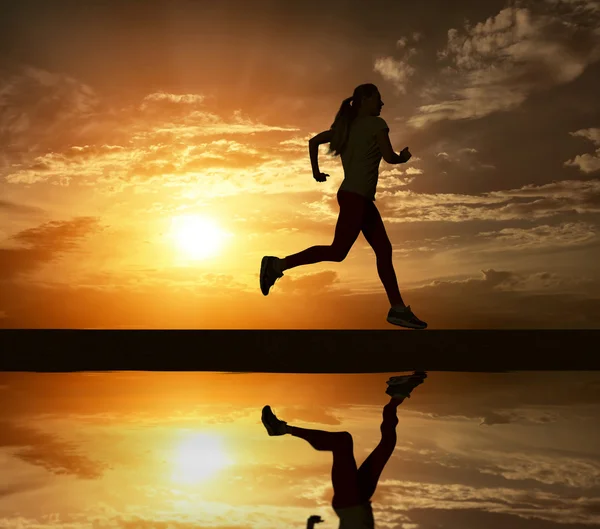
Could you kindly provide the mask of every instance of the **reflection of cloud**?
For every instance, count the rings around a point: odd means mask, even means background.
[[[545,454],[504,452],[485,449],[487,450],[475,450],[472,456],[481,462],[480,472],[499,475],[508,480],[532,480],[549,485],[563,485],[573,488],[589,489],[600,486],[600,462],[577,457],[571,457],[550,453]]]
[[[451,484],[421,483],[388,479],[380,482],[380,488],[383,493],[383,511],[408,511],[416,509],[453,510],[475,509],[482,512],[507,514],[527,519],[531,518],[551,521],[557,523],[579,523],[594,524],[599,522],[600,518],[597,514],[598,501],[591,498],[566,498],[559,494],[544,492],[537,490],[521,490],[503,487],[491,488],[477,488],[469,485]],[[395,507],[386,507],[391,504]]]
[[[282,417],[284,417],[286,422],[291,423],[294,421],[298,421],[323,424],[325,425],[338,426],[343,423],[338,418],[324,408],[293,406],[287,406],[282,412]]]
[[[5,421],[0,424],[0,446],[13,448],[15,457],[28,463],[42,467],[55,474],[68,474],[87,479],[94,479],[101,476],[106,467],[103,463],[96,462],[79,453],[75,445],[61,440],[55,436],[40,432],[26,426],[18,426],[13,423]]]
[[[259,422],[260,405],[267,395],[288,395],[286,402],[278,407],[279,397],[274,398],[275,412],[287,421],[334,423],[332,430],[347,429],[356,434],[356,460],[359,465],[379,439],[378,427],[383,399],[381,374],[348,376],[328,375],[313,377],[298,375],[246,375],[199,373],[179,373],[9,374],[0,376],[14,391],[9,402],[21,393],[29,396],[19,413],[21,422],[34,420],[49,410],[78,435],[116,445],[118,456],[109,449],[113,470],[100,483],[81,484],[80,503],[59,518],[62,524],[122,527],[127,519],[133,527],[146,527],[151,519],[155,525],[194,523],[196,527],[223,526],[261,527],[261,519],[280,527],[295,525],[317,511],[327,520],[335,520],[331,507],[331,454],[315,451],[301,439],[269,439]],[[595,421],[580,423],[581,397],[591,400],[593,373],[520,373],[496,374],[432,373],[429,381],[400,414],[398,446],[383,475],[373,503],[378,524],[391,520],[418,521],[420,508],[433,520],[442,520],[454,512],[468,509],[484,519],[492,514],[505,516],[497,527],[516,527],[520,520],[597,523],[599,463],[585,454],[585,440],[579,439],[578,433],[594,434]],[[170,437],[181,406],[200,401],[204,395],[204,403],[188,417],[196,423],[181,426],[191,428],[205,423],[206,412],[238,414],[239,430],[230,429],[232,447],[239,443],[239,464],[222,473],[218,486],[210,484],[203,490],[173,488],[160,480],[146,479],[155,463],[153,456],[139,455],[139,442],[152,441],[147,448],[155,448],[157,439]],[[429,418],[421,412],[424,400],[441,412],[448,405],[469,416],[476,407],[487,413],[542,416],[550,402],[561,401],[565,420],[549,432],[536,424],[527,431],[523,425],[477,428],[477,419],[462,422],[450,417]],[[117,412],[112,422],[83,423],[69,415],[71,409]],[[45,464],[35,461],[44,468],[61,469],[85,466],[76,461],[60,462],[44,453]],[[148,421],[141,430],[136,418],[118,415],[123,410],[133,410],[149,406]],[[301,395],[311,394],[319,387],[319,406],[295,404]],[[37,436],[34,442],[55,452],[70,452],[72,446],[55,447],[52,442]],[[118,482],[117,493],[128,502],[120,509],[111,491]],[[236,490],[234,504],[223,503],[223,492]],[[67,481],[53,480],[57,496],[69,485]],[[147,390],[158,384],[161,388],[160,404]],[[25,508],[20,522],[24,528],[34,521]],[[542,404],[525,409],[511,409],[531,400]],[[15,434],[23,447],[33,433]],[[165,403],[166,414],[161,418],[152,407]],[[29,492],[20,501],[34,503],[38,497]],[[12,429],[0,425],[1,438]],[[99,506],[108,496],[111,506]],[[45,527],[44,520],[35,522],[35,527]],[[594,399],[600,397],[596,380]],[[553,438],[552,432],[561,432],[560,439]],[[128,473],[119,474],[123,465]]]
[[[579,77],[588,66],[600,59],[600,11],[582,10],[577,3],[562,1],[560,13],[541,2],[529,2],[527,7],[506,7],[495,16],[473,26],[467,24],[462,32],[454,28],[449,30],[447,47],[437,54],[440,60],[452,60],[452,65],[445,68],[442,72],[446,79],[446,93],[442,95],[440,87],[434,83],[438,92],[438,102],[421,106],[418,113],[410,119],[409,123],[417,127],[445,119],[453,120],[479,118],[495,112],[511,110],[522,104],[531,94],[553,86],[568,83]]]

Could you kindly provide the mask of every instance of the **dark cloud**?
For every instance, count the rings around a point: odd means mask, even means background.
[[[25,246],[14,248],[0,248],[0,276],[5,281],[19,275],[34,271],[45,264],[53,261],[65,253],[75,251],[84,239],[90,235],[102,229],[97,218],[91,217],[79,217],[69,221],[54,221],[46,223],[37,227],[24,230],[12,236],[10,240]],[[8,287],[6,285],[0,286],[3,290]]]
[[[577,521],[575,516],[571,522],[566,519],[558,521],[540,519],[532,516],[520,517],[506,513],[492,512],[475,509],[413,509],[401,511],[402,515],[396,515],[397,523],[391,522],[390,529],[405,529],[413,524],[420,529],[437,529],[441,527],[456,528],[477,528],[484,527],[488,529],[505,529],[509,527],[516,529],[589,529],[590,525],[595,525],[595,521]],[[393,511],[392,520],[397,511]],[[403,520],[403,516],[407,516],[408,520]]]
[[[44,486],[44,483],[39,480],[33,480],[31,481],[22,481],[18,484],[12,483],[9,485],[4,486],[0,486],[0,501],[11,496],[40,489]]]
[[[85,479],[94,479],[99,478],[107,467],[104,463],[91,460],[80,452],[75,444],[64,441],[55,435],[47,434],[30,427],[22,426],[6,421],[2,421],[0,431],[0,446],[10,448],[13,452],[14,456],[30,464],[42,467],[53,474],[62,475],[72,475]]]
[[[68,137],[72,142],[75,138],[84,142],[90,138],[85,129],[85,123],[94,119],[101,110],[100,101],[92,88],[68,75],[60,74],[29,66],[9,69],[5,66],[0,72],[0,140],[0,144],[6,146],[0,161],[4,160],[5,164],[22,160],[25,153],[37,153],[63,146]]]
[[[463,29],[448,29],[448,41],[446,47],[437,53],[443,65],[439,75],[443,81],[427,81],[427,94],[439,82],[444,88],[436,87],[436,92],[444,92],[445,98],[440,94],[436,102],[419,107],[419,111],[408,121],[417,128],[429,123],[444,120],[478,119],[500,111],[516,110],[533,94],[554,86],[572,82],[584,72],[586,68],[600,59],[600,41],[598,30],[600,26],[600,12],[594,9],[582,10],[574,2],[556,2],[561,9],[552,9],[550,2],[525,2],[501,9],[498,13],[474,24],[466,22]]]
[[[304,275],[288,273],[280,282],[287,291],[275,290],[268,304],[260,302],[255,293],[235,284],[235,279],[225,277],[211,288],[208,282],[198,291],[197,283],[173,282],[165,286],[164,280],[152,280],[152,274],[142,281],[130,274],[129,279],[108,274],[85,287],[56,284],[30,285],[5,281],[2,286],[4,297],[1,308],[11,317],[0,320],[0,327],[61,328],[266,328],[324,329],[361,328],[384,329],[390,328],[385,319],[388,308],[384,290],[370,294],[354,293],[349,289],[337,286],[337,271],[325,271]],[[474,329],[513,328],[596,328],[600,319],[600,283],[592,278],[580,284],[549,272],[518,273],[505,270],[485,269],[479,277],[434,280],[421,287],[402,288],[403,297],[432,328],[467,328]],[[3,274],[13,276],[49,261],[53,254],[45,249],[3,250],[0,254]],[[242,322],[231,310],[231,302],[223,296],[223,287],[250,311]],[[341,323],[339,315],[339,299],[345,293],[344,300],[345,320]],[[153,310],[157,299],[162,299],[162,307],[169,307],[168,312]],[[108,310],[80,311],[81,307],[112,307]],[[302,310],[298,310],[298,296],[288,292],[303,293]],[[206,302],[208,294],[212,301],[208,312]]]
[[[10,201],[4,200],[0,200],[0,212],[4,211],[11,214],[21,214],[25,215],[32,214],[38,214],[44,211],[42,208],[30,206],[22,204],[18,204]]]

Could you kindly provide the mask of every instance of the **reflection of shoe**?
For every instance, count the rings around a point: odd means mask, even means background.
[[[391,324],[414,329],[423,329],[427,328],[427,324],[416,317],[409,306],[404,307],[391,307],[388,313],[387,320]]]
[[[260,287],[264,296],[268,295],[270,289],[277,279],[278,279],[284,275],[279,268],[278,264],[280,260],[276,257],[270,256],[264,256],[261,262],[260,279]]]
[[[274,436],[285,435],[287,422],[277,419],[277,418],[272,411],[269,405],[263,407],[261,420],[263,424],[267,430],[269,436]]]
[[[410,395],[413,389],[424,382],[425,378],[427,378],[427,374],[424,372],[415,371],[412,375],[409,375],[392,377],[387,381],[388,387],[386,391],[387,394],[393,397],[406,398],[410,398]]]

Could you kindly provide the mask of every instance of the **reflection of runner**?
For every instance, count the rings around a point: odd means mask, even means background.
[[[315,136],[309,142],[310,155],[315,181],[324,182],[329,175],[320,172],[318,166],[318,149],[320,144],[329,143],[329,152],[341,156],[345,176],[336,196],[340,209],[333,242],[330,246],[314,246],[283,259],[272,256],[263,256],[260,273],[261,292],[266,296],[276,280],[283,276],[285,270],[299,266],[326,261],[339,262],[343,261],[361,232],[375,252],[378,273],[385,289],[391,306],[387,318],[388,323],[415,329],[424,329],[428,325],[416,317],[409,306],[405,305],[400,293],[393,265],[392,248],[379,212],[374,203],[381,157],[389,164],[405,163],[412,157],[407,146],[399,155],[394,152],[389,137],[389,129],[386,122],[379,116],[383,103],[377,87],[372,84],[362,84],[355,89],[352,97],[344,100],[330,129]]]
[[[318,451],[331,451],[333,455],[332,478],[333,492],[332,507],[340,519],[339,529],[374,529],[374,519],[370,500],[374,493],[382,471],[392,454],[396,444],[397,407],[408,397],[414,388],[421,384],[427,376],[425,372],[414,372],[413,375],[389,378],[386,392],[392,399],[383,407],[383,421],[380,427],[381,439],[377,446],[358,469],[353,452],[353,439],[349,432],[332,432],[294,427],[277,418],[267,404],[262,411],[262,421],[270,436],[289,434],[304,439]]]

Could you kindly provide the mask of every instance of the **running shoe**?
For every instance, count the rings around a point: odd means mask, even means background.
[[[413,329],[426,329],[428,324],[416,317],[409,306],[405,307],[391,307],[388,313],[387,321],[392,324]]]
[[[271,409],[269,405],[263,406],[261,420],[267,431],[269,436],[278,436],[286,434],[286,422],[278,419],[274,414]]]
[[[272,287],[276,280],[280,278],[284,275],[279,268],[278,263],[278,258],[273,256],[264,256],[261,262],[260,277],[260,287],[263,295],[267,296],[271,287]]]
[[[391,377],[387,382],[388,387],[386,390],[387,394],[393,397],[410,398],[411,393],[418,385],[422,384],[427,376],[426,372],[420,371],[415,371],[412,375],[408,375]]]

